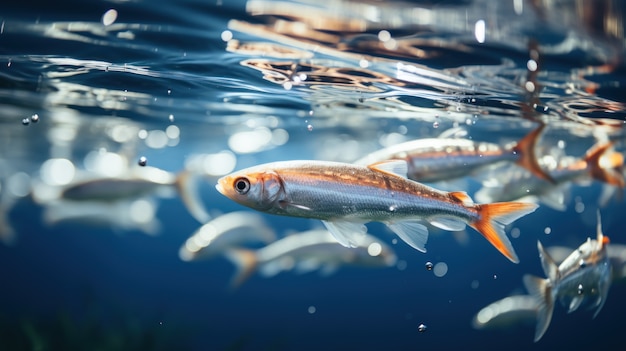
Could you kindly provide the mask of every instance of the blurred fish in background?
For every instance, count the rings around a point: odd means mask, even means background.
[[[342,266],[358,266],[370,268],[377,267],[392,267],[398,260],[393,249],[375,237],[366,234],[356,247],[346,247],[337,242],[334,236],[326,230],[318,229],[304,232],[291,234],[258,250],[232,249],[225,254],[233,263],[237,270],[231,281],[231,286],[238,287],[254,273],[258,271],[263,277],[271,277],[285,271],[294,271],[301,274],[317,270],[323,275],[330,275]]]
[[[495,302],[481,309],[475,316],[472,322],[474,328],[481,329],[526,323],[530,319],[534,319],[536,323],[534,341],[538,342],[543,336],[549,327],[552,317],[555,302],[559,301],[570,313],[583,306],[594,310],[593,318],[595,318],[605,304],[611,283],[623,277],[623,251],[616,251],[622,248],[615,247],[609,255],[609,239],[602,233],[600,213],[598,212],[597,234],[595,239],[590,238],[573,251],[561,248],[552,249],[562,260],[556,261],[538,241],[539,255],[544,272],[548,277],[544,279],[531,275],[524,275],[523,282],[530,295],[519,295],[511,296]],[[620,273],[614,274],[614,269]]]

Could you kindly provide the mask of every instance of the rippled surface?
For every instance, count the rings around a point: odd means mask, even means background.
[[[100,348],[104,349],[283,350],[326,349],[472,349],[496,344],[508,349],[609,348],[620,342],[625,274],[616,274],[603,309],[594,319],[592,311],[567,312],[559,303],[545,337],[533,344],[534,321],[525,314],[495,331],[472,328],[472,320],[479,310],[497,300],[524,293],[523,274],[543,276],[536,243],[573,249],[595,234],[597,209],[602,213],[603,231],[621,253],[624,205],[623,191],[626,106],[624,102],[624,8],[620,1],[532,1],[366,2],[192,1],[111,1],[0,5],[0,265],[4,283],[0,293],[0,343],[21,349]],[[384,147],[420,138],[458,138],[502,146],[514,143],[543,124],[535,150],[539,166],[557,178],[557,185],[542,181],[515,164],[499,164],[455,179],[428,183],[443,190],[466,191],[477,201],[511,201],[530,194],[541,208],[507,228],[521,262],[517,266],[506,260],[475,232],[431,231],[427,254],[410,249],[378,224],[369,224],[370,233],[393,247],[398,262],[389,267],[342,266],[333,272],[284,272],[271,277],[253,276],[237,289],[228,288],[236,267],[221,256],[190,262],[179,252],[206,221],[244,208],[220,195],[214,188],[217,177],[248,166],[280,160],[307,159],[351,162]],[[67,186],[83,180],[123,176],[143,179],[124,189],[109,184],[99,193],[73,193],[87,202],[58,201]],[[319,221],[250,213],[250,222],[280,236],[320,227]],[[596,160],[602,172],[574,171],[586,152],[600,145],[611,145],[605,157]],[[197,176],[187,184],[190,196],[179,193],[180,173],[185,170]],[[192,250],[216,238],[207,231]]]

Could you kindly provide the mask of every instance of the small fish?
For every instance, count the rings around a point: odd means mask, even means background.
[[[239,211],[225,214],[213,219],[202,226],[188,238],[179,250],[179,256],[182,261],[193,261],[211,258],[222,254],[228,250],[233,248],[237,248],[247,244],[258,243],[268,244],[276,240],[276,234],[273,229],[269,227],[259,213],[248,211]]]
[[[406,161],[408,165],[408,178],[420,182],[437,182],[466,176],[477,170],[487,166],[506,161],[515,163],[526,169],[539,178],[552,182],[552,177],[540,167],[535,152],[535,147],[545,125],[542,125],[517,142],[503,147],[497,144],[485,142],[476,142],[468,139],[452,138],[434,138],[420,139],[394,145],[377,151],[365,156],[354,163],[365,165],[387,160],[397,159]]]
[[[255,251],[242,249],[234,249],[226,252],[226,256],[237,266],[237,272],[231,282],[231,286],[236,287],[242,284],[253,272],[258,271],[264,276],[268,277],[273,276],[281,272],[294,269],[301,273],[318,270],[327,275],[332,273],[341,266],[347,265],[369,267],[389,267],[395,264],[397,258],[392,248],[370,235],[365,235],[356,248],[347,248],[338,243],[334,237],[326,230],[317,229],[295,234],[289,235]]]
[[[399,160],[386,161],[366,166],[345,163],[303,160],[271,163],[245,169],[220,178],[216,186],[218,191],[235,202],[262,212],[286,216],[320,219],[342,245],[352,247],[358,246],[360,237],[368,231],[364,223],[375,221],[384,223],[405,242],[417,250],[424,252],[428,234],[427,227],[418,221],[424,220],[441,229],[453,231],[463,230],[468,224],[483,235],[494,246],[512,262],[520,262],[504,230],[506,225],[536,209],[536,204],[515,202],[484,204],[475,204],[465,192],[445,192],[407,179],[407,162]]]
[[[168,190],[175,189],[192,216],[202,223],[206,223],[210,218],[196,194],[192,180],[193,172],[185,170],[175,174],[154,167],[146,166],[131,169],[123,175],[114,177],[94,175],[84,175],[82,179],[78,179],[58,189],[50,189],[40,184],[34,188],[34,197],[36,201],[44,205],[48,205],[57,201],[70,202],[95,202],[110,203],[120,201],[126,201],[153,194],[161,190]]]
[[[608,237],[603,235],[601,225],[600,214],[598,211],[598,219],[596,240],[590,238],[575,250],[558,266],[538,240],[538,248],[543,269],[548,278],[542,278],[530,275],[525,275],[523,280],[527,290],[536,300],[539,306],[534,341],[539,341],[546,331],[550,323],[554,307],[554,302],[558,300],[571,312],[575,311],[585,302],[596,308],[593,318],[595,318],[604,305],[611,284],[612,276],[610,260],[607,254]]]

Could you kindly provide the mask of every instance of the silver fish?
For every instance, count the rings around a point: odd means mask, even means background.
[[[273,229],[268,226],[259,213],[248,211],[238,211],[225,214],[215,218],[203,225],[186,240],[179,250],[179,256],[182,261],[193,261],[211,258],[224,253],[228,250],[252,243],[258,243],[269,244],[277,239],[276,234]]]
[[[484,167],[503,162],[513,162],[523,167],[539,178],[549,181],[553,179],[539,166],[534,149],[544,127],[543,125],[532,131],[518,142],[506,146],[485,142],[478,142],[466,139],[452,138],[432,138],[420,139],[398,144],[373,152],[356,161],[356,164],[366,165],[387,160],[397,159],[406,161],[408,165],[408,178],[414,180],[422,182],[437,182],[466,176]]]
[[[538,248],[543,269],[548,278],[542,278],[530,275],[525,275],[523,280],[527,290],[536,300],[539,306],[534,341],[539,341],[546,331],[551,321],[555,301],[560,301],[571,313],[585,303],[595,308],[594,317],[599,313],[605,302],[611,284],[612,276],[610,260],[607,254],[608,237],[602,234],[600,215],[598,211],[597,235],[595,240],[590,238],[575,250],[558,266],[538,240]]]
[[[281,272],[294,269],[302,273],[315,270],[320,270],[325,274],[330,274],[340,267],[345,265],[371,267],[388,267],[394,265],[397,259],[392,248],[370,235],[365,235],[358,246],[351,248],[344,247],[326,230],[317,229],[287,236],[255,251],[242,249],[229,250],[226,255],[237,267],[237,272],[230,283],[234,287],[241,285],[250,275],[256,271],[267,277],[276,275]]]
[[[319,219],[343,246],[358,247],[360,238],[367,230],[365,223],[374,221],[383,222],[407,244],[424,253],[429,230],[419,220],[426,220],[431,224],[444,230],[459,231],[469,225],[479,232],[506,257],[513,262],[520,262],[504,230],[506,225],[536,209],[536,204],[513,202],[486,204],[475,204],[465,192],[445,192],[407,179],[407,163],[400,160],[392,160],[366,166],[335,162],[317,161],[289,161],[266,164],[242,170],[220,178],[216,187],[219,192],[242,205],[267,213],[287,216]]]

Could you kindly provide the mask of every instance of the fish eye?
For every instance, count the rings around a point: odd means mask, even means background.
[[[237,192],[242,195],[245,195],[250,189],[250,183],[248,179],[241,177],[243,178],[237,178],[234,182],[234,187]]]

